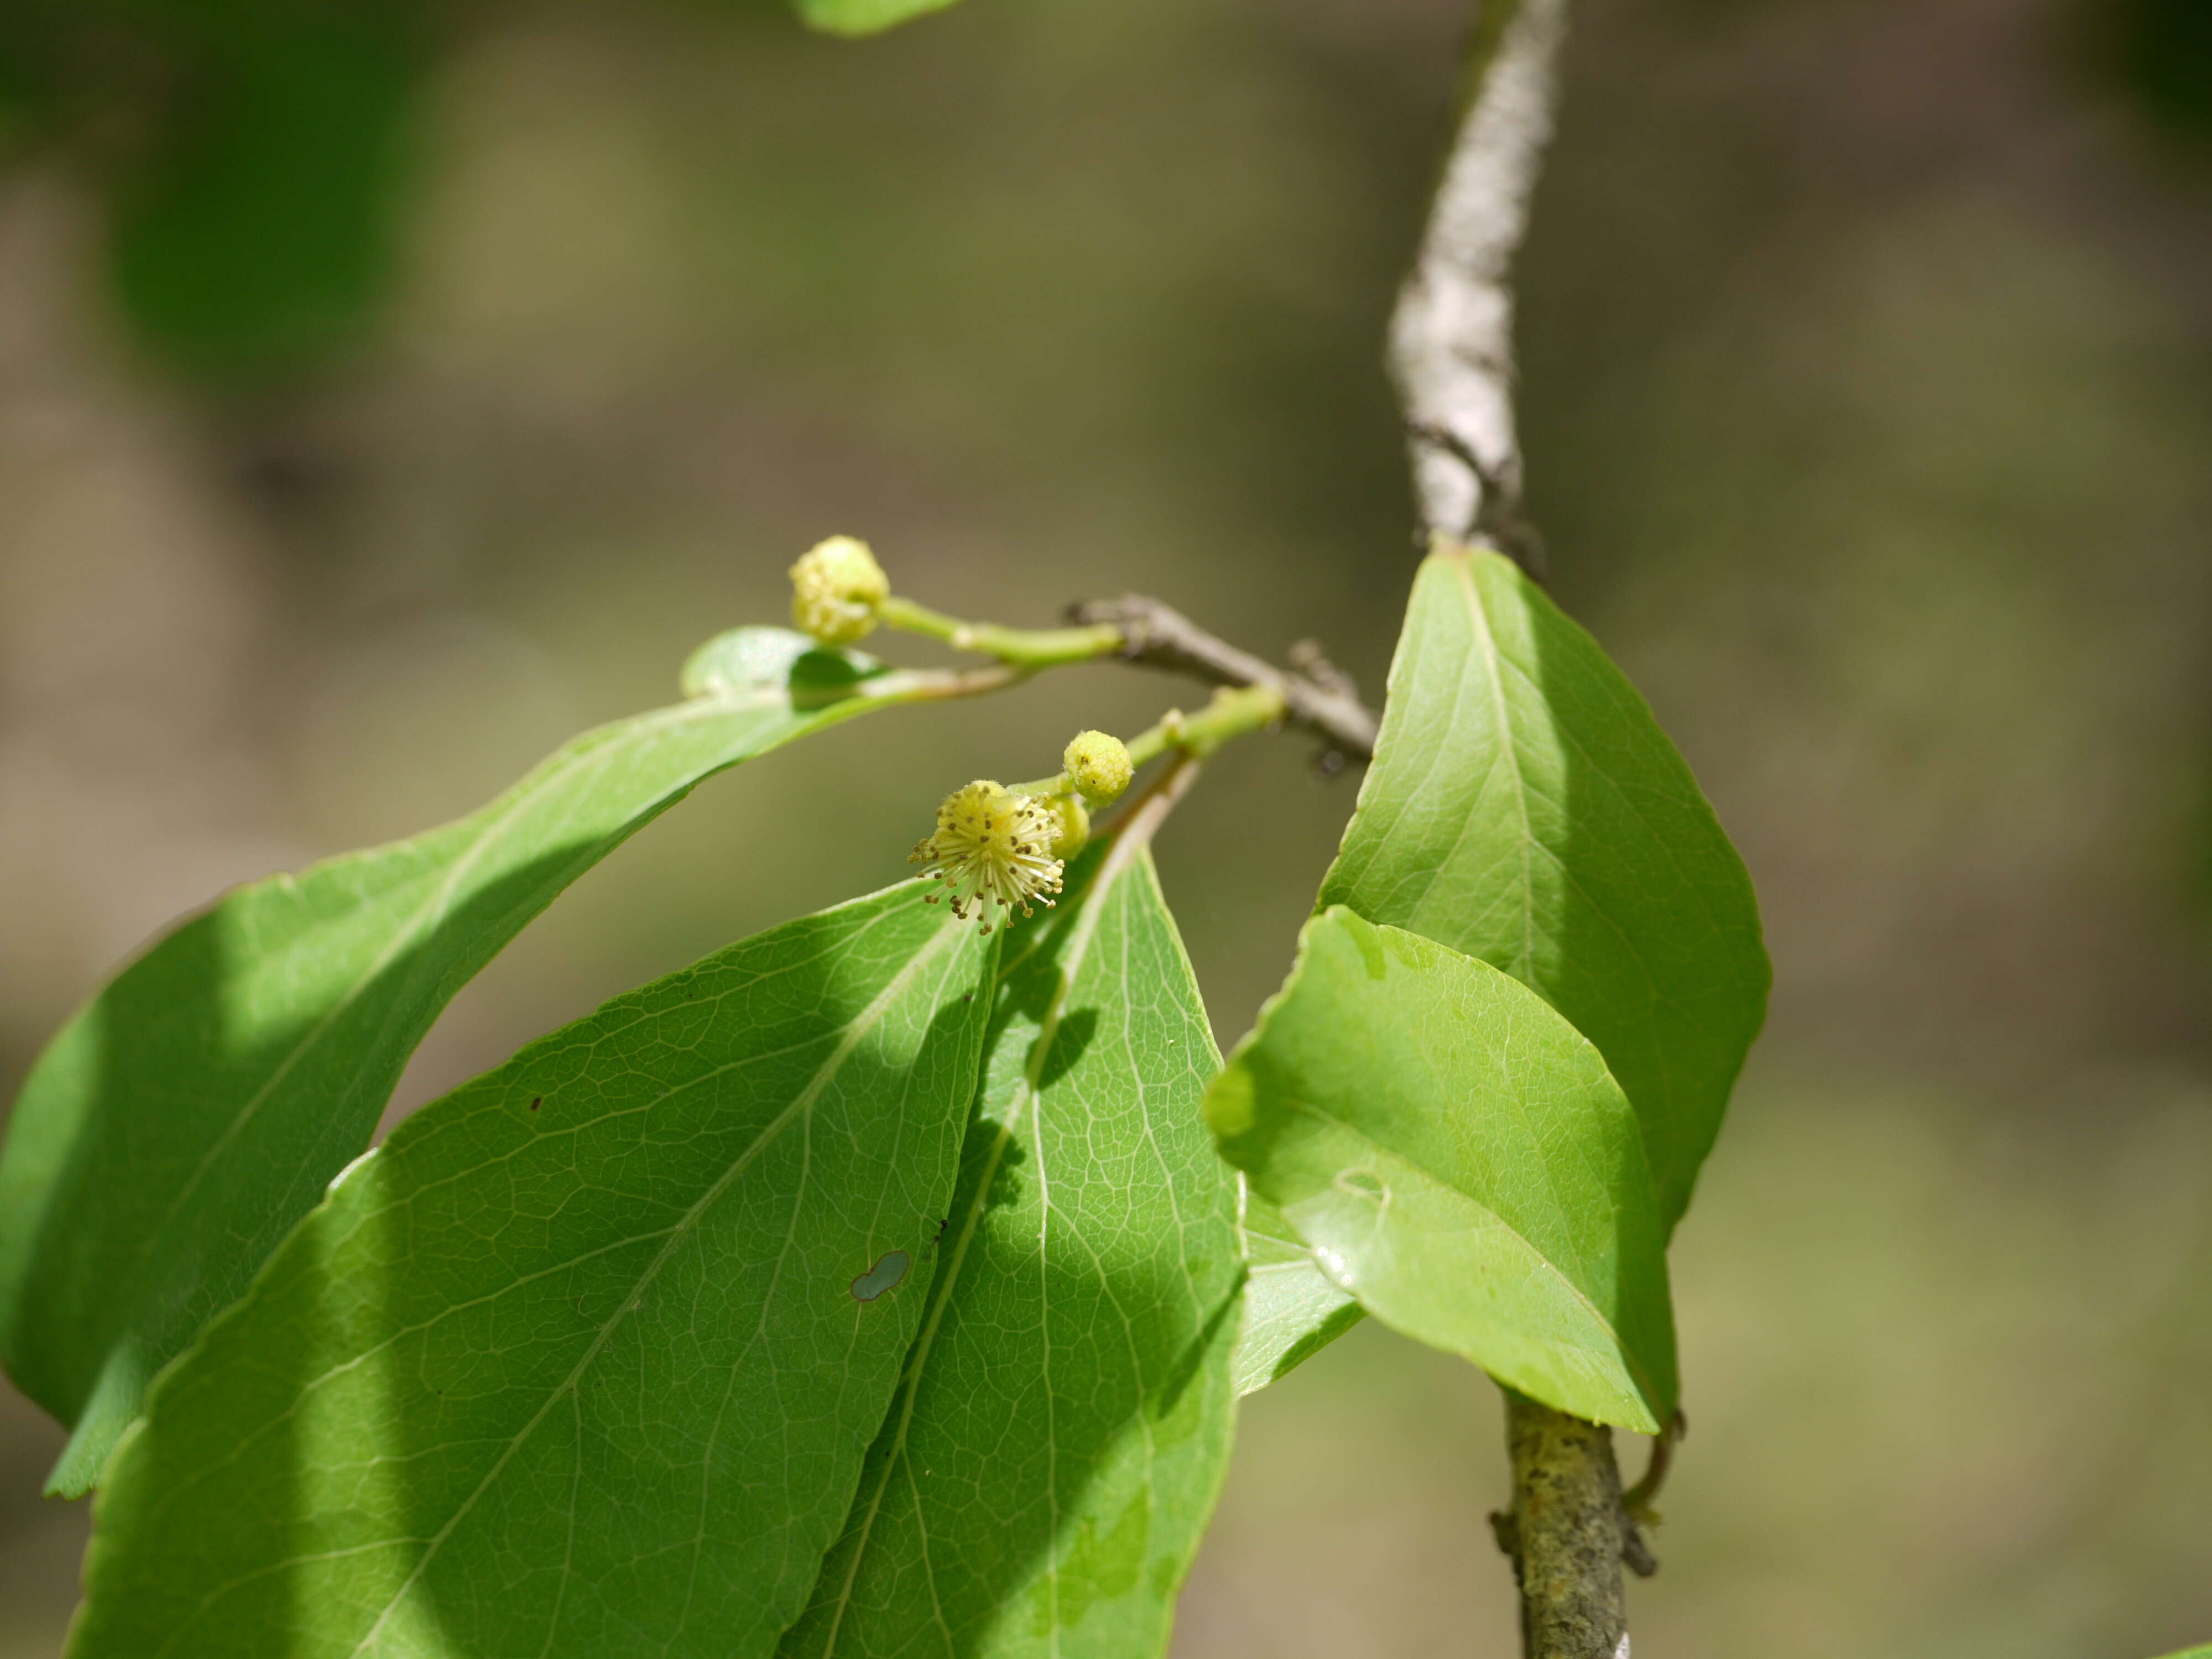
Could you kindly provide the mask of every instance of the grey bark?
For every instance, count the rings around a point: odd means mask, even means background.
[[[1507,1390],[1507,1431],[1514,1475],[1513,1509],[1492,1518],[1502,1547],[1512,1556],[1521,1595],[1523,1647],[1528,1659],[1630,1659],[1624,1596],[1623,1559],[1643,1547],[1624,1508],[1611,1429],[1564,1413]]]
[[[1425,536],[1492,543],[1537,574],[1540,550],[1522,512],[1522,463],[1514,416],[1511,264],[1526,228],[1529,198],[1551,132],[1557,56],[1565,31],[1566,0],[1488,0],[1480,6],[1461,118],[1414,264],[1402,287],[1390,325],[1389,361],[1406,420],[1418,508]]]

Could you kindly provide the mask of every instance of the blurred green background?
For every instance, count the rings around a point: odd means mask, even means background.
[[[604,3],[282,7],[242,0],[6,0],[0,26],[0,1090],[122,955],[223,884],[423,826],[475,805],[579,726],[667,700],[688,647],[720,626],[782,617],[789,560],[830,531],[872,538],[902,591],[959,613],[1041,624],[1073,597],[1146,589],[1271,655],[1308,635],[1378,691],[1413,563],[1404,468],[1378,343],[1447,124],[1464,0],[981,0],[860,45],[814,38],[767,7]],[[1521,285],[1524,439],[1556,593],[1627,665],[1698,770],[1759,879],[1778,973],[1773,1014],[1674,1255],[1691,1436],[1664,1503],[1661,1576],[1632,1592],[1639,1655],[2136,1659],[2212,1637],[2212,9],[2197,0],[1582,0]],[[767,924],[894,878],[940,792],[969,775],[1038,774],[1079,723],[1131,731],[1193,690],[1092,667],[986,704],[883,714],[711,784],[568,896],[452,1008],[403,1085],[404,1110],[611,994]],[[1505,1486],[1495,1390],[1473,1369],[1365,1328],[1249,1405],[1223,1511],[1184,1601],[1176,1659],[1514,1653],[1510,1577],[1483,1521]],[[1164,833],[1160,860],[1225,1045],[1277,981],[1353,793],[1286,738],[1226,752]],[[87,1516],[35,1495],[60,1435],[13,1394],[0,1396],[0,1659],[58,1651]]]

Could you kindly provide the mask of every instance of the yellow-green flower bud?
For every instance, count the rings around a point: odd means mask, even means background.
[[[1053,857],[1063,860],[1073,859],[1089,841],[1090,817],[1080,798],[1072,795],[1060,795],[1048,798],[1044,804],[1054,815],[1054,832],[1050,848]]]
[[[798,627],[825,646],[849,644],[864,637],[876,627],[878,610],[890,593],[888,580],[866,543],[848,536],[833,536],[817,544],[792,567],[789,573],[793,584],[793,617]]]
[[[1067,746],[1062,760],[1067,775],[1085,801],[1093,807],[1106,805],[1119,797],[1128,787],[1134,771],[1128,750],[1120,739],[1102,732],[1091,730],[1080,732]]]

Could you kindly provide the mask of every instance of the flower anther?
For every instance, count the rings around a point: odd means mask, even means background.
[[[925,875],[946,884],[952,914],[963,921],[976,914],[986,933],[999,922],[1000,913],[1018,908],[1024,916],[1033,914],[1032,903],[1054,904],[1048,895],[1061,890],[1063,865],[1052,850],[1062,826],[1049,799],[1013,793],[994,781],[977,780],[949,795],[938,811],[935,831],[916,846],[909,861],[925,865]]]

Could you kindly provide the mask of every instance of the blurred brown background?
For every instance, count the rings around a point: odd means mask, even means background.
[[[2142,1659],[2212,1634],[2212,76],[2200,0],[1583,0],[1522,285],[1525,441],[1557,593],[1626,664],[1697,769],[1759,881],[1778,976],[1773,1014],[1675,1255],[1691,1437],[1665,1501],[1662,1575],[1632,1593],[1638,1655]],[[769,9],[574,3],[473,8],[440,24],[407,122],[393,276],[375,326],[307,374],[173,374],[134,344],[104,275],[103,137],[16,145],[0,185],[0,1091],[123,954],[223,884],[424,826],[476,805],[579,726],[666,701],[688,647],[723,625],[782,617],[788,561],[830,531],[871,537],[902,591],[962,614],[1043,623],[1071,597],[1144,588],[1270,654],[1310,634],[1377,691],[1412,567],[1406,483],[1378,343],[1446,124],[1465,0],[981,0],[860,46],[812,39]],[[950,781],[1041,771],[1078,722],[1130,731],[1193,690],[1098,667],[988,704],[884,714],[713,783],[568,895],[453,1007],[402,1088],[412,1106],[610,994],[781,918],[887,881]],[[1504,1490],[1498,1404],[1479,1373],[1367,1328],[1249,1404],[1222,1515],[1184,1602],[1176,1659],[1394,1659],[1515,1652],[1509,1573],[1482,1520]],[[1225,1044],[1274,985],[1352,796],[1285,739],[1226,753],[1164,835],[1161,863]],[[0,1659],[58,1651],[86,1516],[35,1494],[61,1437],[11,1394],[0,1398]]]

